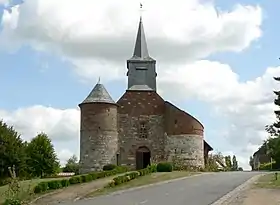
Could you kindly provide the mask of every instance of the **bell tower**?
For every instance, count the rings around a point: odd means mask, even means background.
[[[156,79],[157,75],[156,70],[156,60],[155,60],[149,56],[149,54],[143,26],[142,17],[140,17],[140,19],[135,45],[133,56],[128,60],[127,61],[127,65],[128,73],[127,71],[128,81],[128,90],[132,90],[136,89],[139,90],[152,90],[156,91]]]

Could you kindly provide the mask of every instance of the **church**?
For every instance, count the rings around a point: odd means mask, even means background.
[[[146,41],[142,19],[140,19],[133,56],[127,60],[127,70],[128,82],[127,89],[117,102],[114,101],[106,89],[104,85],[98,82],[90,93],[83,102],[79,104],[81,113],[80,134],[80,174],[101,170],[107,164],[125,165],[137,169],[146,168],[149,164],[164,161],[172,161],[175,157],[181,161],[184,165],[203,168],[207,160],[208,152],[213,150],[211,146],[204,140],[204,126],[194,117],[169,102],[164,100],[157,92],[157,83],[156,60],[150,57]]]

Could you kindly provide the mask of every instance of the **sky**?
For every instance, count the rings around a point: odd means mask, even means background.
[[[249,170],[249,158],[268,136],[264,129],[275,120],[273,103],[274,97],[273,90],[280,89],[272,77],[280,75],[279,56],[279,41],[280,27],[278,26],[280,1],[254,0],[183,0],[165,1],[155,0],[151,1],[143,0],[143,21],[150,55],[157,60],[158,84],[158,91],[161,96],[196,117],[204,124],[206,141],[214,148],[214,152],[221,152],[225,155],[236,155],[240,166]],[[29,140],[41,132],[46,132],[52,140],[62,165],[73,154],[79,155],[79,137],[80,115],[78,105],[86,97],[97,82],[99,77],[116,102],[127,88],[126,67],[126,60],[132,56],[139,20],[139,0],[102,0],[36,0],[14,1],[0,0],[0,85],[2,89],[0,103],[0,118],[16,129],[25,140]]]

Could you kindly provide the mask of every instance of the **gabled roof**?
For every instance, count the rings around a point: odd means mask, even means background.
[[[103,84],[97,83],[90,93],[87,97],[81,104],[92,103],[105,103],[116,104],[106,89]]]
[[[214,149],[204,140],[204,146],[206,146],[210,149],[207,150],[211,151]]]
[[[144,31],[143,23],[142,22],[142,18],[140,18],[140,20],[137,34],[134,51],[132,58],[128,59],[131,60],[149,61],[155,61],[154,59],[149,56],[149,54],[146,39]]]

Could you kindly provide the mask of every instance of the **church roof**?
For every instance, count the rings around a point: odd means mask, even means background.
[[[81,104],[90,103],[106,103],[115,104],[114,100],[112,98],[106,89],[103,84],[101,84],[98,82],[87,97]]]
[[[140,20],[137,34],[135,46],[133,56],[130,60],[151,61],[155,61],[154,59],[149,56],[149,54],[146,39],[145,35],[144,30],[142,19],[141,17]]]

